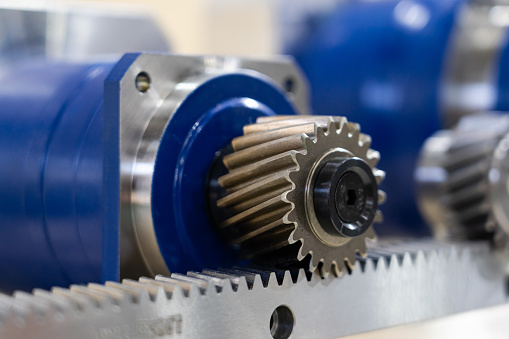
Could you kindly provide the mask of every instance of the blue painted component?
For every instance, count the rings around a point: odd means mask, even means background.
[[[374,149],[378,150],[382,155],[379,167],[389,174],[381,186],[388,193],[388,200],[382,207],[385,219],[383,226],[376,228],[380,234],[412,235],[422,235],[430,233],[418,212],[415,202],[413,173],[419,150],[424,140],[440,127],[438,99],[442,70],[450,34],[456,14],[463,0],[413,0],[409,1],[385,1],[377,2],[353,1],[338,5],[337,9],[312,22],[306,36],[288,49],[288,53],[294,55],[310,82],[313,112],[317,114],[331,114],[344,115],[350,120],[360,123],[364,132],[372,136]]]
[[[126,54],[117,64],[34,63],[17,67],[0,79],[6,85],[0,88],[0,290],[43,288],[119,279],[119,145],[120,81],[139,54]],[[153,180],[153,217],[158,243],[170,270],[178,272],[194,269],[231,265],[236,262],[236,254],[216,236],[208,219],[206,196],[207,174],[216,152],[242,133],[242,127],[260,116],[279,114],[292,115],[295,111],[283,92],[265,79],[251,74],[236,73],[217,76],[209,80],[191,92],[181,104],[166,127],[156,159]]]
[[[499,58],[499,64],[497,84],[498,91],[497,94],[497,101],[494,109],[498,111],[509,112],[509,40],[509,34],[506,34],[505,48],[503,49]]]
[[[199,270],[209,267],[221,266],[226,267],[234,265],[237,260],[237,254],[225,244],[215,233],[208,217],[206,188],[208,171],[217,151],[229,144],[233,138],[242,135],[242,127],[249,123],[254,123],[257,117],[276,114],[293,115],[295,111],[282,92],[263,80],[242,74],[231,74],[214,78],[201,86],[187,97],[176,112],[164,134],[158,153],[154,171],[152,204],[155,230],[160,248],[170,270],[176,272],[184,272],[190,269]],[[167,173],[176,173],[172,177]]]
[[[111,277],[110,280],[119,280],[120,254],[119,238],[120,228],[120,198],[119,194],[120,190],[120,145],[119,138],[120,132],[119,117],[120,97],[120,82],[125,72],[133,63],[141,53],[130,53],[124,55],[114,66],[104,82],[104,111],[107,113],[103,115],[104,129],[103,135],[104,139],[103,176],[103,186],[104,184],[103,197],[104,218],[103,223],[103,269],[102,273],[103,277]]]
[[[102,228],[104,215],[102,211],[103,127],[103,81],[113,65],[107,64],[51,64],[34,62],[29,65],[21,65],[2,77],[0,91],[0,259],[0,289],[7,290],[38,287],[49,288],[54,285],[63,285],[108,279],[113,276],[102,276]]]

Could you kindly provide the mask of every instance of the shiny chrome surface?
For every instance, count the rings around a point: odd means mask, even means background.
[[[497,93],[498,67],[499,57],[506,42],[507,29],[509,25],[509,2],[502,0],[488,1],[476,0],[466,1],[459,13],[451,39],[445,65],[445,74],[441,92],[441,104],[443,111],[442,120],[447,128],[451,128],[463,116],[480,111],[493,109],[497,99]]]
[[[449,235],[448,218],[448,211],[442,200],[446,191],[444,182],[447,180],[448,175],[447,171],[443,168],[443,162],[451,145],[452,139],[450,130],[443,130],[436,133],[426,140],[421,150],[419,161],[415,174],[415,179],[417,183],[417,198],[420,211],[425,220],[432,228],[435,237],[441,240],[448,239]]]
[[[488,176],[489,182],[490,198],[492,206],[492,210],[494,221],[498,226],[502,228],[505,234],[505,238],[509,237],[509,134],[506,134],[499,142],[494,151]]]
[[[5,339],[18,338],[174,338],[284,338],[283,334],[291,333],[291,338],[333,338],[440,317],[477,308],[501,304],[507,301],[506,287],[503,266],[507,258],[490,252],[485,244],[455,246],[421,241],[414,243],[382,244],[370,249],[369,258],[358,263],[352,273],[341,278],[321,279],[315,274],[308,281],[303,271],[278,273],[235,270],[190,272],[186,275],[174,274],[170,277],[159,276],[154,279],[125,280],[122,284],[109,282],[105,285],[71,286],[70,290],[57,288],[50,292],[38,290],[31,294],[17,292],[13,297],[0,294],[0,336]]]

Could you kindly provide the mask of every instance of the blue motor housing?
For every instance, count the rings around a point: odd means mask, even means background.
[[[0,78],[5,85],[0,87],[0,290],[43,288],[118,279],[124,277],[183,271],[228,265],[236,262],[235,253],[217,238],[207,218],[206,186],[209,167],[217,152],[242,132],[242,127],[260,115],[295,114],[296,108],[280,84],[284,80],[263,73],[267,63],[247,61],[244,67],[224,67],[226,58],[182,57],[170,55],[128,54],[117,62],[83,63],[33,61],[18,65]],[[151,257],[147,253],[156,249],[164,268],[149,265]],[[295,76],[296,71],[291,61],[279,61],[281,69]],[[141,191],[143,174],[150,177],[147,191]],[[151,214],[149,223],[142,223],[141,213],[148,210]],[[142,268],[122,274],[122,269],[137,265]],[[153,154],[152,162],[146,162],[146,154]],[[155,243],[145,243],[154,235]]]
[[[104,81],[113,64],[50,64],[41,62],[20,65],[1,78],[6,86],[0,87],[0,149],[0,211],[0,271],[3,277],[0,285],[1,289],[9,290],[14,288],[27,289],[37,286],[67,285],[72,282],[98,281],[117,278],[114,270],[103,272],[103,255],[108,255],[103,250],[103,229],[104,211],[102,207],[103,195],[103,119]]]

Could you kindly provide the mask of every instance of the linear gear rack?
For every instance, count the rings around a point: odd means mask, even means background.
[[[359,259],[352,272],[340,278],[332,277],[321,279],[317,273],[307,277],[304,271],[267,271],[256,269],[226,269],[159,276],[154,279],[124,280],[121,284],[109,281],[105,284],[74,285],[69,289],[55,288],[50,292],[36,289],[33,294],[18,292],[12,297],[0,296],[0,338],[24,338],[254,338],[330,338],[334,338],[448,315],[477,308],[500,304],[506,302],[506,281],[501,268],[502,262],[490,252],[487,244],[465,245],[449,245],[422,241],[409,243],[381,244],[370,248],[368,259]]]

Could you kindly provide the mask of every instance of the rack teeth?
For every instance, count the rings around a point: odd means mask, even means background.
[[[262,267],[243,267],[221,268],[214,270],[192,271],[185,274],[174,273],[169,276],[158,276],[153,279],[144,277],[134,280],[125,279],[121,283],[109,282],[103,284],[74,285],[67,289],[56,287],[50,291],[36,290],[31,293],[17,292],[12,296],[0,294],[0,337],[8,339],[24,337],[29,333],[47,332],[55,334],[64,333],[69,337],[69,329],[77,331],[76,338],[83,338],[84,328],[106,328],[104,332],[123,327],[131,329],[123,337],[130,338],[144,337],[139,330],[151,337],[168,334],[171,328],[172,333],[183,333],[186,321],[193,322],[193,317],[198,316],[202,307],[209,307],[208,311],[225,307],[233,309],[244,303],[263,302],[258,306],[263,308],[264,303],[294,303],[287,297],[288,293],[298,293],[291,298],[306,298],[307,294],[316,293],[324,298],[341,297],[344,286],[348,286],[349,292],[364,294],[366,291],[355,291],[355,286],[373,286],[381,290],[389,281],[400,281],[402,276],[420,283],[433,284],[437,278],[443,279],[440,274],[472,275],[483,260],[493,257],[488,244],[445,244],[428,241],[413,242],[383,242],[369,246],[366,257],[357,256],[355,267],[340,278],[330,275],[324,279],[317,273],[311,273],[303,269],[273,270]],[[220,319],[221,314],[214,314],[209,317]],[[502,290],[503,280],[502,276],[498,285]],[[128,323],[132,320],[138,324],[133,327]],[[192,314],[191,318],[186,318],[185,314]]]

